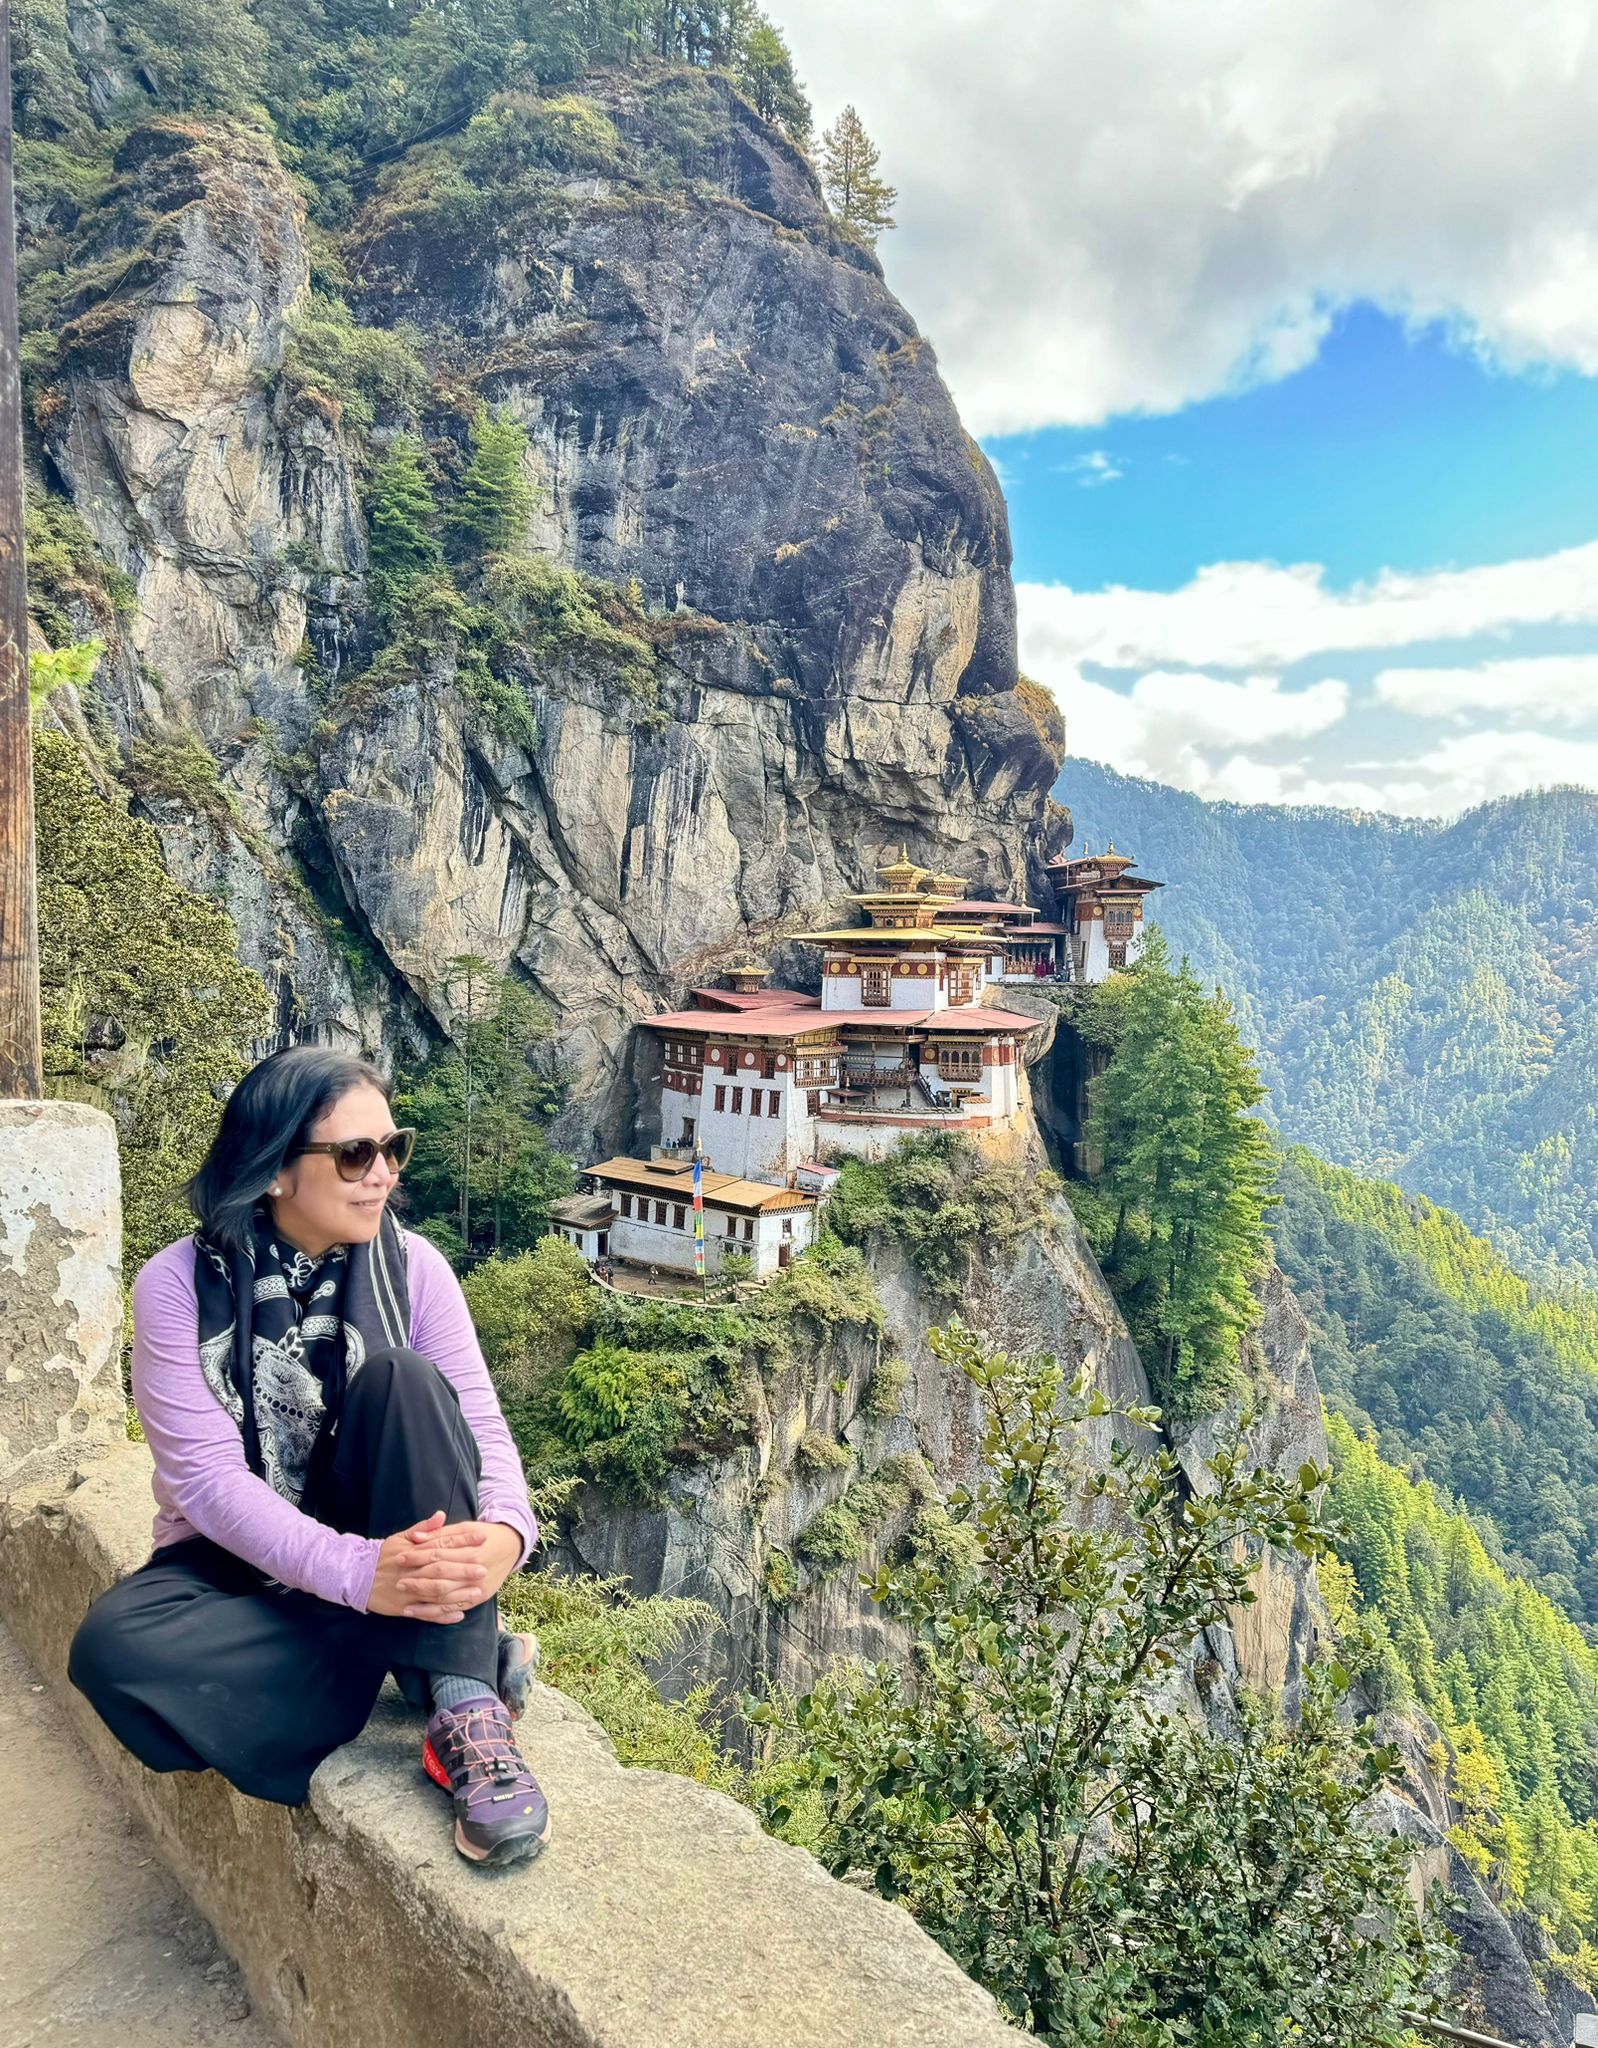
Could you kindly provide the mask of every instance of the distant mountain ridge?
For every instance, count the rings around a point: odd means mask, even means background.
[[[1246,1036],[1258,1044],[1273,1115],[1284,1135],[1334,1161],[1447,1203],[1531,1275],[1598,1280],[1598,794],[1569,787],[1497,801],[1447,823],[1327,809],[1217,803],[1073,758],[1055,789],[1076,817],[1075,851],[1113,839],[1166,885],[1151,907],[1175,948],[1234,998]]]

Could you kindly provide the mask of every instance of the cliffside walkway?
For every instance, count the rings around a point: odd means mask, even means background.
[[[0,1714],[8,1731],[9,1785],[0,1814],[0,2048],[273,2048],[283,2037],[253,2014],[238,1972],[170,1875],[145,1831],[121,1804],[9,1633],[0,1625]]]

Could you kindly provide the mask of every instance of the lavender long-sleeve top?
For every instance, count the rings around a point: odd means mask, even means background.
[[[156,1548],[201,1534],[286,1585],[361,1611],[367,1609],[381,1540],[336,1531],[301,1511],[248,1469],[241,1432],[203,1380],[199,1358],[193,1236],[155,1253],[139,1272],[133,1287],[132,1393],[154,1461]],[[537,1535],[520,1461],[489,1378],[461,1286],[442,1253],[426,1239],[405,1231],[413,1348],[432,1361],[453,1384],[481,1452],[478,1510],[480,1520],[508,1524],[521,1534],[524,1560]]]

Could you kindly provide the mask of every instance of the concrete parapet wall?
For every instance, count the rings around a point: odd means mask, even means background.
[[[20,1484],[64,1478],[69,1467],[123,1435],[124,1407],[119,1371],[122,1300],[120,1268],[120,1182],[115,1125],[105,1112],[77,1102],[0,1100],[0,1494]]]
[[[447,1804],[419,1771],[420,1720],[388,1692],[364,1734],[320,1767],[306,1807],[292,1811],[243,1798],[212,1774],[155,1776],[128,1758],[64,1680],[66,1653],[77,1621],[95,1595],[148,1555],[151,1503],[147,1452],[121,1444],[84,1471],[78,1485],[13,1495],[0,1524],[0,1609],[33,1660],[69,1703],[81,1732],[241,1966],[256,2002],[302,2048],[902,2048],[1017,2048],[1022,2038],[902,1910],[829,1878],[808,1854],[768,1838],[737,1803],[682,1778],[621,1767],[599,1726],[560,1694],[539,1686],[520,1730],[550,1797],[555,1837],[539,1862],[500,1873],[471,1870],[450,1847]]]

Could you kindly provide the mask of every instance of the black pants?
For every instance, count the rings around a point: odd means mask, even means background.
[[[168,1546],[94,1602],[76,1633],[69,1657],[68,1675],[123,1745],[154,1771],[215,1769],[246,1794],[290,1805],[303,1803],[316,1765],[365,1726],[387,1671],[394,1670],[408,1698],[425,1705],[420,1673],[447,1672],[480,1678],[491,1692],[497,1681],[496,1603],[484,1601],[451,1625],[364,1614],[296,1590],[271,1587],[262,1573],[208,1539],[198,1537]],[[340,1531],[385,1538],[443,1508],[447,1523],[476,1519],[481,1456],[452,1384],[414,1350],[392,1349],[370,1355],[349,1385],[333,1454],[307,1512]]]

